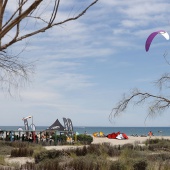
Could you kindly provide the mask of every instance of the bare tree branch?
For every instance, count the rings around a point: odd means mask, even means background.
[[[2,90],[5,87],[7,91],[11,94],[11,90],[13,89],[17,90],[23,86],[24,86],[25,83],[29,81],[29,77],[34,73],[34,63],[28,63],[23,61],[17,56],[10,56],[5,53],[1,52],[0,55],[0,82]]]
[[[9,23],[9,25],[8,25],[4,28],[3,29],[0,33],[0,38],[4,37],[12,28],[18,24],[18,22],[19,22],[26,17],[27,17],[27,15],[31,12],[36,8],[37,8],[37,6],[43,1],[41,0],[35,0],[33,4],[28,8],[20,15],[14,19],[14,20]]]
[[[8,0],[5,0],[2,7],[2,17],[3,15],[5,10]]]
[[[156,86],[157,85],[160,89],[161,91],[164,85],[165,86],[170,87],[166,85],[170,83],[170,74],[168,73],[166,73],[162,75],[161,78],[160,78],[154,82]]]
[[[60,0],[56,1],[55,2],[55,3],[52,14],[50,19],[49,24],[50,26],[54,21],[55,19],[57,14],[60,1]]]
[[[0,0],[0,88],[4,88],[11,94],[12,87],[15,89],[19,89],[20,86],[29,80],[29,75],[34,73],[34,63],[28,63],[23,61],[19,55],[14,56],[7,53],[9,47],[18,42],[24,39],[31,37],[35,35],[46,31],[55,26],[61,25],[67,22],[76,20],[84,15],[89,8],[95,4],[99,0],[91,0],[92,2],[90,3],[75,16],[64,19],[60,22],[57,22],[56,20],[59,10],[61,0],[51,0],[53,1],[45,0],[16,0],[16,9],[9,14],[8,6],[9,7],[11,1],[7,0]],[[46,12],[47,7],[46,5],[44,9],[40,8],[44,6],[42,2],[49,2],[49,13],[43,18],[44,13]],[[33,24],[38,22],[37,21],[41,23],[37,27],[33,27]],[[21,30],[24,26],[25,34]],[[32,25],[27,25],[29,20]],[[10,40],[6,38],[6,37],[10,37]],[[23,51],[21,49],[21,54]],[[7,16],[6,14],[7,11]]]
[[[170,104],[170,100],[169,99],[162,96],[150,94],[151,93],[143,93],[138,91],[140,90],[135,90],[128,96],[124,96],[116,106],[116,107],[113,108],[110,114],[110,118],[112,118],[112,114],[115,117],[119,115],[120,113],[125,111],[130,103],[133,101],[135,102],[134,103],[134,105],[142,104],[142,103],[147,101],[148,100],[152,100],[151,104],[150,105],[148,108],[149,111],[148,115],[153,115],[157,113],[162,113],[165,109],[169,108]],[[133,100],[137,99],[137,101],[136,101]]]
[[[18,9],[16,10],[8,20],[9,21],[5,21],[7,22],[2,26],[2,30],[6,25],[8,25],[10,22],[14,17],[17,13],[23,6],[28,0],[23,1],[25,2],[20,3],[18,3],[22,5],[19,5]],[[5,0],[7,1],[9,0]]]
[[[56,16],[58,9],[59,3],[60,1],[57,2],[56,0],[56,4],[55,11],[54,10],[51,16],[51,18],[47,25],[48,26],[46,26],[35,31],[28,34],[22,35],[24,36],[19,37],[14,41],[12,41],[1,46],[1,48],[2,50],[7,48],[9,46],[13,44],[26,38],[30,37],[39,33],[40,33],[44,32],[52,27],[59,25],[61,25],[67,22],[71,21],[76,20],[85,14],[88,9],[96,3],[97,3],[98,0],[95,0],[95,1],[85,8],[84,10],[74,17],[71,17],[67,19],[57,23],[53,23],[53,22],[56,17]],[[0,37],[3,37],[4,35],[3,30],[1,34],[0,32]],[[15,25],[13,24],[14,26],[18,23],[15,23]],[[25,16],[21,17],[24,18],[24,17]],[[41,20],[45,21],[42,19],[41,19]],[[30,10],[29,12],[31,12]],[[12,28],[11,26],[10,28]]]

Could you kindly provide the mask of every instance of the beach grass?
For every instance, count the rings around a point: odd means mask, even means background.
[[[58,150],[54,149],[46,150],[44,146],[26,143],[24,144],[12,144],[0,142],[6,150],[0,158],[0,165],[13,167],[13,169],[25,169],[29,170],[34,169],[40,170],[44,169],[49,170],[53,169],[62,170],[70,169],[79,170],[113,170],[111,169],[120,170],[131,170],[136,169],[145,170],[166,170],[170,169],[170,140],[161,138],[161,139],[154,138],[152,139],[146,139],[140,146],[141,142],[126,143],[122,145],[112,145],[111,143],[107,142],[95,144],[86,145],[82,145],[82,147],[75,146],[74,149],[70,144],[67,149],[62,149]],[[4,153],[8,153],[11,151],[11,147],[16,150],[16,146],[23,147],[33,148],[34,152],[32,156],[35,161],[33,162],[29,162],[19,165],[16,163],[12,163],[10,164],[5,161],[5,157]],[[57,146],[62,148],[64,146]]]

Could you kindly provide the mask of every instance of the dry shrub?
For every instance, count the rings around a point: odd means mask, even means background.
[[[34,151],[33,150],[32,148],[18,148],[16,149],[12,149],[11,153],[11,157],[23,157],[32,156]]]
[[[30,145],[26,142],[23,142],[15,141],[13,142],[8,142],[10,146],[17,148],[24,148],[29,146]]]
[[[103,143],[102,146],[102,151],[111,157],[117,156],[115,157],[120,156],[120,154],[121,152],[119,147],[114,146],[109,143]]]
[[[87,149],[87,153],[90,154],[95,154],[99,156],[102,155],[108,155],[112,157],[115,156],[119,156],[121,152],[119,148],[111,145],[108,143],[105,143],[101,144],[91,144]]]
[[[133,150],[134,148],[133,144],[127,143],[128,144],[124,144],[121,148],[122,149],[126,149]]]
[[[106,160],[101,158],[102,157],[93,157],[92,155],[90,156],[89,155],[82,157],[78,157],[65,165],[68,168],[66,169],[82,170],[100,170],[109,169],[109,165],[107,161]]]
[[[88,153],[96,154],[96,155],[100,156],[102,154],[101,145],[102,144],[91,144],[88,148]]]
[[[34,155],[35,161],[35,163],[38,163],[43,161],[47,159],[54,159],[59,157],[63,155],[63,151],[57,150],[46,150],[44,151],[43,151]]]
[[[134,161],[133,166],[134,170],[146,170],[148,165],[148,163],[146,159],[138,159]]]
[[[111,163],[109,170],[126,170],[127,169],[125,164],[123,162],[119,161],[115,161]]]
[[[49,160],[51,159],[47,159],[38,164],[32,163],[28,163],[28,162],[24,165],[22,165],[20,169],[27,170],[61,170],[61,169],[59,165],[59,161],[55,159]]]
[[[141,156],[139,152],[137,151],[126,148],[122,150],[121,153],[120,158],[124,159],[131,158],[136,159],[136,158]]]
[[[56,159],[51,159],[53,160],[48,159],[42,162],[42,163],[37,165],[37,168],[40,170],[44,170],[42,169],[47,170],[59,170],[59,161]]]
[[[82,147],[84,148],[76,148],[75,153],[77,156],[85,156],[87,153],[87,147],[85,146]],[[73,150],[72,152],[74,152]]]
[[[168,153],[156,153],[154,154],[148,155],[147,158],[149,161],[164,161],[169,160],[170,162],[170,154]]]
[[[6,165],[6,163],[4,157],[5,156],[0,156],[0,165]]]
[[[161,150],[159,149],[163,150],[167,150],[170,151],[170,140],[166,139],[149,139],[151,140],[147,140],[146,143],[148,145],[148,149],[152,151]]]

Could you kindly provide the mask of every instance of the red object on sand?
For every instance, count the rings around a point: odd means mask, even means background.
[[[112,133],[107,135],[108,138],[111,139],[116,139],[116,137],[121,133],[119,132],[115,133]]]
[[[112,133],[107,135],[107,138],[112,139],[118,139],[116,137],[121,134],[122,135],[121,139],[128,139],[128,136],[124,133],[116,132],[118,133]]]
[[[126,139],[128,139],[128,136],[124,133],[122,133],[122,136]]]

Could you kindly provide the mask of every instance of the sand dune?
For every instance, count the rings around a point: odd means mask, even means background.
[[[106,138],[108,137],[93,137],[93,141],[92,144],[96,144],[109,143],[112,145],[123,145],[128,143],[132,144],[136,144],[143,145],[144,141],[145,141],[150,138],[149,137],[150,136],[144,137],[137,137],[129,136],[129,139],[125,140],[111,139]],[[5,160],[10,163],[14,162],[18,162],[21,166],[21,164],[25,164],[27,162],[34,162],[34,159],[32,158],[24,157],[12,158],[8,156]],[[59,150],[69,149],[73,149],[78,147],[82,147],[84,146],[70,145],[60,145],[56,146],[46,146],[44,147],[48,150],[54,149]],[[170,141],[170,136],[154,136],[152,137],[151,138],[152,139],[157,139],[155,138],[163,139],[161,138],[165,139],[169,139]]]

